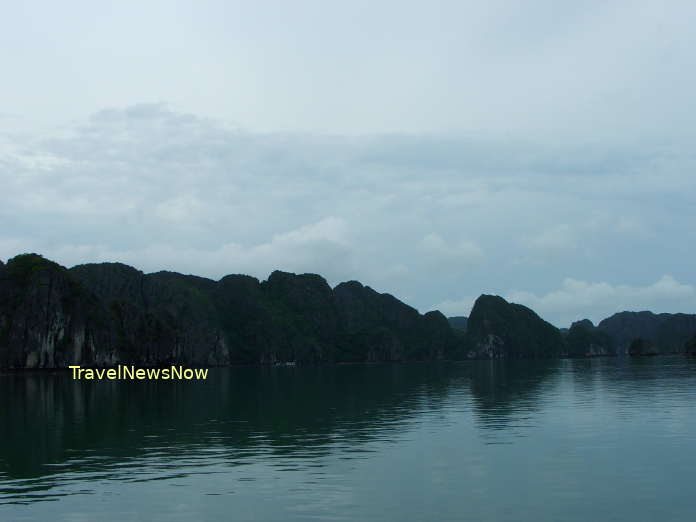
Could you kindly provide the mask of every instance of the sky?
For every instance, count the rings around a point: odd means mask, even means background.
[[[273,269],[321,274],[332,284],[355,279],[401,299],[423,312],[437,308],[447,315],[466,315],[480,293],[496,294],[528,306],[558,327],[586,317],[595,322],[622,310],[696,313],[696,279],[693,268],[696,239],[696,64],[693,2],[427,1],[268,1],[4,2],[0,30],[0,259],[34,251],[67,266],[88,262],[121,261],[148,272],[166,269],[216,278],[242,272],[265,280]]]

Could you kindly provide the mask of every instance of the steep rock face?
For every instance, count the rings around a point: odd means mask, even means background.
[[[694,333],[694,334],[685,344],[685,353],[688,355],[692,356],[696,356],[696,333]]]
[[[70,270],[71,275],[88,291],[97,297],[101,310],[101,315],[107,318],[108,325],[103,328],[101,346],[110,346],[114,358],[120,361],[154,365],[173,360],[201,364],[226,364],[230,359],[218,324],[217,312],[214,302],[215,282],[204,278],[168,272],[160,272],[147,275],[126,265],[115,263],[78,265]]]
[[[0,367],[27,368],[38,368],[63,366],[77,360],[96,362],[99,356],[96,349],[95,334],[100,322],[94,298],[84,293],[83,289],[72,279],[64,268],[35,254],[24,254],[11,259],[0,271]]]
[[[615,355],[616,353],[612,339],[607,333],[595,327],[589,319],[573,322],[566,336],[567,354],[572,357],[585,357]]]
[[[261,286],[266,300],[274,330],[280,334],[279,339],[283,344],[283,360],[310,362],[335,361],[337,354],[337,335],[338,319],[332,290],[324,278],[315,274],[303,274],[299,275],[275,270]]]
[[[557,357],[563,354],[565,346],[561,335],[557,328],[542,319],[530,309],[521,305],[509,303],[500,296],[482,295],[476,301],[469,317],[466,338],[467,358],[534,358]]]
[[[216,293],[216,301],[221,324],[229,346],[233,362],[239,363],[314,362],[331,362],[337,359],[337,336],[338,320],[331,288],[322,277],[314,274],[297,275],[275,270],[264,283],[250,276],[230,275],[220,280]]]
[[[6,350],[10,328],[10,320],[11,306],[9,302],[10,292],[6,272],[6,265],[0,259],[0,367],[4,366],[3,365],[4,350]]]
[[[462,330],[466,330],[467,328],[468,317],[464,316],[456,316],[452,317],[448,317],[447,319],[451,327],[455,329]]]
[[[147,313],[147,321],[143,328],[143,332],[151,332],[151,323],[157,326],[156,333],[167,327],[172,328],[174,333],[173,351],[166,359],[193,361],[199,364],[229,364],[229,352],[225,342],[223,331],[220,327],[219,314],[215,301],[216,281],[192,275],[184,275],[172,272],[158,272],[144,276],[143,293],[143,308]],[[161,349],[154,358],[149,356],[150,362],[159,362],[163,358]]]
[[[642,340],[644,349],[657,354],[674,353],[683,353],[685,349],[685,344],[691,336],[696,333],[696,314],[656,314],[646,311],[641,312],[624,312],[618,313],[600,322],[597,328],[606,333],[613,339],[618,354],[623,355],[627,354],[633,341]]]
[[[437,311],[430,311],[423,315],[422,324],[422,331],[423,355],[421,358],[426,360],[451,358],[461,342],[459,337],[453,332],[447,319],[441,312]]]
[[[338,285],[334,290],[335,301],[341,327],[343,331],[341,346],[345,360],[391,361],[443,359],[454,357],[457,345],[457,339],[444,316],[439,312],[429,312],[422,316],[413,308],[403,303],[389,294],[381,294],[356,281],[349,281]]]
[[[632,341],[628,349],[628,355],[633,357],[638,356],[650,356],[659,355],[658,349],[651,340],[642,338],[636,338],[632,340]]]
[[[221,327],[225,335],[225,341],[230,354],[230,362],[247,364],[276,362],[278,356],[283,357],[278,348],[283,342],[282,330],[275,326],[272,315],[272,308],[265,298],[259,280],[248,275],[227,275],[218,282],[215,294],[215,300],[219,315]],[[289,353],[284,360],[292,360]]]
[[[388,294],[381,294],[356,282],[345,283],[332,290],[324,279],[314,274],[294,274],[276,271],[264,283],[245,275],[229,275],[216,282],[205,278],[168,272],[146,274],[121,263],[85,264],[68,270],[37,255],[22,255],[0,265],[0,367],[63,367],[70,363],[101,366],[125,363],[152,365],[179,363],[214,365],[241,363],[377,361],[418,360],[450,358],[455,353],[458,341],[444,316],[436,311],[423,315]]]
[[[371,361],[382,360],[395,361],[403,359],[407,350],[401,336],[405,337],[404,327],[417,320],[418,312],[402,303],[394,303],[392,296],[383,296],[372,289],[356,281],[349,281],[335,286],[334,295],[343,338],[341,344],[348,361]]]

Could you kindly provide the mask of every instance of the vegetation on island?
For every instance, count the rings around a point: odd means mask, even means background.
[[[685,352],[696,353],[696,315],[620,312],[594,326],[589,320],[578,321],[563,333],[530,309],[497,296],[483,295],[476,300],[469,317],[447,318],[437,310],[423,314],[387,293],[380,293],[354,280],[332,287],[319,275],[275,271],[264,282],[247,275],[227,275],[218,281],[170,272],[145,273],[121,263],[84,264],[67,269],[37,254],[21,254],[0,265],[0,368],[55,368],[74,364],[105,366],[121,363],[160,365],[176,362],[203,365],[420,361],[483,358],[544,358]]]

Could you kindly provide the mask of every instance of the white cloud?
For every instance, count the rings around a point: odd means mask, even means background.
[[[264,279],[275,269],[301,273],[316,272],[335,283],[349,279],[351,274],[351,246],[345,234],[345,224],[340,218],[328,217],[318,222],[306,225],[284,233],[275,235],[266,242],[246,246],[236,243],[224,243],[212,249],[195,248],[155,242],[140,249],[117,250],[105,245],[66,244],[56,247],[47,247],[38,252],[68,267],[85,262],[116,261],[133,265],[146,271],[173,270],[218,278],[230,273],[244,273]],[[22,251],[35,251],[37,245],[30,240],[0,240],[0,253],[10,257]]]
[[[693,285],[680,283],[671,275],[664,275],[653,284],[644,286],[614,285],[604,282],[589,282],[566,278],[559,289],[543,294],[525,291],[512,292],[505,297],[510,301],[519,303],[530,307],[543,317],[561,326],[568,326],[573,321],[588,317],[595,322],[621,311],[631,311],[652,310],[657,312],[672,311],[693,312],[696,307],[696,292]]]
[[[451,243],[447,243],[438,233],[430,232],[421,239],[421,246],[427,256],[436,262],[444,262],[469,263],[481,261],[484,257],[483,251],[478,245],[471,241],[464,240]]]
[[[163,220],[182,225],[195,223],[200,216],[204,203],[194,196],[190,194],[179,195],[157,203],[154,208],[154,214]]]
[[[449,317],[454,316],[469,316],[471,310],[476,299],[476,297],[469,297],[458,300],[445,300],[439,303],[432,305],[428,310],[440,310],[444,315]]]
[[[526,291],[513,291],[504,296],[507,301],[524,305],[532,309],[545,319],[560,327],[568,327],[573,322],[587,317],[596,324],[601,320],[617,312],[651,310],[658,312],[696,312],[696,290],[693,285],[681,283],[669,275],[664,275],[654,283],[645,286],[615,285],[604,282],[588,282],[570,278],[566,278],[559,289],[542,294]],[[468,316],[477,297],[470,296],[460,299],[449,299],[434,305],[429,309],[438,309],[448,316],[463,315]]]
[[[574,236],[574,233],[568,224],[557,224],[543,230],[542,232],[527,239],[527,246],[544,254],[554,254],[558,253],[567,254],[574,252],[577,248],[577,243]]]
[[[549,146],[536,143],[436,135],[400,135],[355,137],[250,133],[157,104],[103,111],[88,120],[45,135],[0,137],[9,146],[0,148],[0,255],[6,258],[24,251],[36,251],[67,265],[92,261],[120,260],[147,271],[167,269],[214,277],[243,271],[264,279],[272,269],[320,273],[332,282],[355,279],[398,296],[412,296],[411,305],[424,310],[432,304],[462,315],[474,300],[460,298],[522,287],[533,295],[570,272],[587,281],[597,280],[592,274],[623,274],[630,267],[630,281],[650,280],[666,272],[683,282],[692,273],[689,245],[696,243],[690,194],[696,192],[696,178],[685,175],[694,164],[687,152],[643,149],[637,158],[634,150],[570,144]],[[645,307],[657,310],[662,302],[645,300]],[[549,319],[560,316],[549,309]]]
[[[646,1],[562,3],[543,0],[529,5],[501,0],[482,2],[439,1],[436,6],[392,0],[320,3],[303,0],[292,4],[257,2],[237,8],[233,17],[226,2],[199,1],[195,9],[182,2],[139,3],[125,0],[109,8],[108,17],[98,16],[90,2],[77,0],[61,6],[7,4],[0,57],[4,67],[3,98],[7,107],[21,107],[31,120],[63,121],[108,106],[131,104],[143,98],[169,100],[185,110],[241,122],[255,129],[346,132],[428,132],[451,129],[553,139],[559,134],[602,141],[648,134],[659,136],[692,133],[694,75],[690,68],[695,36],[689,23],[696,11],[692,3],[680,1],[658,4]],[[151,117],[146,105],[130,109],[128,119]],[[120,118],[120,114],[102,114],[102,124]],[[26,27],[34,28],[31,39],[26,37]],[[156,42],[150,28],[158,27]],[[51,84],[50,96],[42,87]]]

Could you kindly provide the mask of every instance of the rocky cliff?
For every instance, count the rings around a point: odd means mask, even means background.
[[[467,323],[466,346],[465,350],[467,358],[535,358],[558,357],[565,353],[565,343],[558,329],[542,319],[530,309],[519,304],[509,303],[500,296],[482,295],[476,300]]]
[[[0,367],[57,367],[76,361],[83,361],[90,364],[99,362],[108,356],[106,350],[97,352],[95,342],[101,326],[97,299],[80,285],[65,268],[36,255],[23,255],[13,258],[0,268]]]
[[[679,313],[675,314],[657,314],[647,311],[640,312],[623,312],[615,314],[599,323],[597,328],[610,336],[615,344],[616,350],[619,355],[628,354],[633,344],[633,355],[680,353],[686,352],[686,343],[696,332],[696,315]]]
[[[314,274],[297,275],[276,270],[263,282],[246,275],[229,275],[218,281],[170,272],[146,274],[121,263],[86,264],[67,269],[36,254],[23,254],[0,265],[0,368],[50,368],[76,364],[103,366],[119,362],[158,366],[175,362],[206,365],[222,365],[240,363],[258,364],[292,361],[308,363],[425,360],[452,358],[458,340],[442,314],[433,311],[423,315],[388,294],[381,294],[356,282],[343,283],[332,289],[322,277]]]
[[[616,355],[616,351],[613,340],[610,335],[594,326],[594,324],[588,319],[584,319],[573,323],[565,336],[567,355],[571,357],[586,357]]]
[[[118,363],[165,365],[175,362],[196,365],[265,364],[293,361],[301,363],[408,361],[478,358],[520,358],[579,357],[624,354],[696,353],[696,315],[622,312],[604,320],[596,327],[588,320],[577,321],[564,334],[528,308],[488,294],[478,297],[469,317],[447,318],[436,310],[423,314],[390,295],[378,292],[356,281],[343,282],[332,289],[320,275],[274,271],[265,282],[246,275],[227,275],[218,281],[166,271],[148,274],[121,263],[84,264],[68,269],[35,254],[22,254],[0,264],[0,368],[56,368],[73,364],[108,366]]]
[[[456,316],[452,317],[447,317],[449,323],[452,328],[465,331],[467,328],[468,317],[464,316]]]
[[[356,281],[338,284],[334,291],[339,320],[344,332],[343,345],[346,352],[352,354],[352,360],[424,360],[450,358],[456,350],[457,340],[446,319],[439,311],[429,312],[422,316],[414,309],[388,294],[380,294]]]
[[[685,344],[685,350],[686,354],[692,356],[696,356],[696,333],[694,333],[691,337]]]

